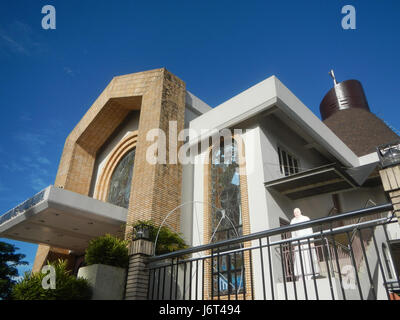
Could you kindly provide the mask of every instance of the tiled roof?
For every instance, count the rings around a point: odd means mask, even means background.
[[[389,128],[382,120],[372,113],[362,109],[356,108],[347,109],[338,111],[323,121],[357,156],[362,156],[376,151],[376,147],[383,144],[392,142],[400,139],[400,137]]]

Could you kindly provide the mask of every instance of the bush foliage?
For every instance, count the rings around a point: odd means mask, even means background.
[[[12,298],[16,300],[88,300],[91,296],[91,289],[88,283],[85,279],[74,277],[67,269],[67,261],[59,260],[53,263],[47,263],[55,267],[56,277],[56,285],[55,289],[43,289],[42,282],[43,278],[48,274],[39,272],[30,274],[29,272],[25,273],[24,278],[13,287],[12,294]]]
[[[158,255],[167,253],[187,248],[188,247],[185,243],[180,234],[175,232],[171,230],[166,226],[162,226],[159,233],[156,246],[156,254]],[[148,228],[150,241],[155,242],[158,230],[159,230],[159,226],[157,226],[151,221],[139,221],[133,225],[133,228],[140,226],[144,226]]]
[[[98,264],[102,264],[119,267],[126,268],[128,265],[129,258],[128,257],[127,241],[122,240],[112,235],[107,234],[105,235],[91,240],[85,254],[85,263],[88,265]]]

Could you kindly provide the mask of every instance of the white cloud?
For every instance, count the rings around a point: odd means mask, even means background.
[[[33,148],[35,149],[45,145],[46,144],[45,140],[46,138],[45,136],[41,134],[37,134],[26,132],[22,133],[20,133],[16,135],[17,140],[19,140],[24,143],[27,144],[28,147]]]
[[[17,20],[3,28],[0,27],[0,48],[4,48],[8,53],[18,54],[26,56],[29,56],[33,54],[40,53],[46,50],[44,45],[42,41],[40,41],[40,34],[35,32],[29,25],[21,21]]]
[[[51,161],[44,155],[45,149],[51,139],[49,135],[42,132],[41,133],[23,132],[24,133],[19,133],[14,136],[15,140],[23,146],[26,151],[24,155],[16,161],[3,164],[2,167],[12,172],[24,172],[26,177],[27,182],[33,190],[38,191],[44,188],[49,184],[53,177],[49,174],[49,168],[51,165]]]
[[[29,53],[24,46],[19,43],[15,40],[9,36],[3,33],[0,33],[0,37],[8,48],[12,51],[18,53],[26,55],[29,55]]]
[[[8,191],[10,189],[6,187],[5,187],[3,183],[0,181],[0,192]]]
[[[76,75],[75,74],[75,72],[69,67],[64,67],[64,71],[67,75],[72,76]]]
[[[41,190],[47,187],[47,184],[42,178],[35,175],[31,175],[31,187],[35,190]]]
[[[37,158],[37,161],[41,164],[46,164],[44,165],[49,164],[50,164],[50,161],[45,157],[40,156],[40,157]]]

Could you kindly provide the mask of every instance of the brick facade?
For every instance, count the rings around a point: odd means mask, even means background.
[[[66,139],[56,178],[55,185],[71,191],[85,195],[89,195],[97,152],[132,110],[140,110],[139,128],[135,140],[136,151],[129,210],[125,237],[130,240],[132,228],[128,225],[140,220],[152,220],[156,223],[160,223],[166,214],[181,203],[181,190],[182,168],[180,164],[149,164],[146,160],[146,151],[148,146],[154,142],[146,141],[146,135],[149,130],[156,128],[163,129],[167,136],[167,148],[169,135],[169,121],[177,121],[177,133],[184,128],[185,96],[186,88],[184,82],[163,68],[115,77],[96,100]],[[38,251],[40,259],[36,259],[35,263],[36,269],[40,269],[50,252],[57,249],[46,249],[45,245],[40,245]],[[104,200],[107,181],[107,175],[97,191],[100,200]],[[180,218],[178,212],[167,223],[179,231]]]

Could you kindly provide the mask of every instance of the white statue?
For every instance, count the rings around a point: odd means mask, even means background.
[[[300,240],[300,249],[298,241],[294,241],[292,245],[294,252],[294,275],[297,277],[302,277],[303,275],[300,257],[302,258],[305,279],[312,279],[313,273],[313,266],[315,276],[319,276],[319,266],[315,247],[313,242],[313,238],[310,238],[310,246],[307,239]],[[290,223],[291,225],[308,221],[310,221],[309,217],[302,215],[300,208],[294,208],[294,217]],[[291,233],[293,238],[304,237],[313,234],[312,227],[293,231]]]

